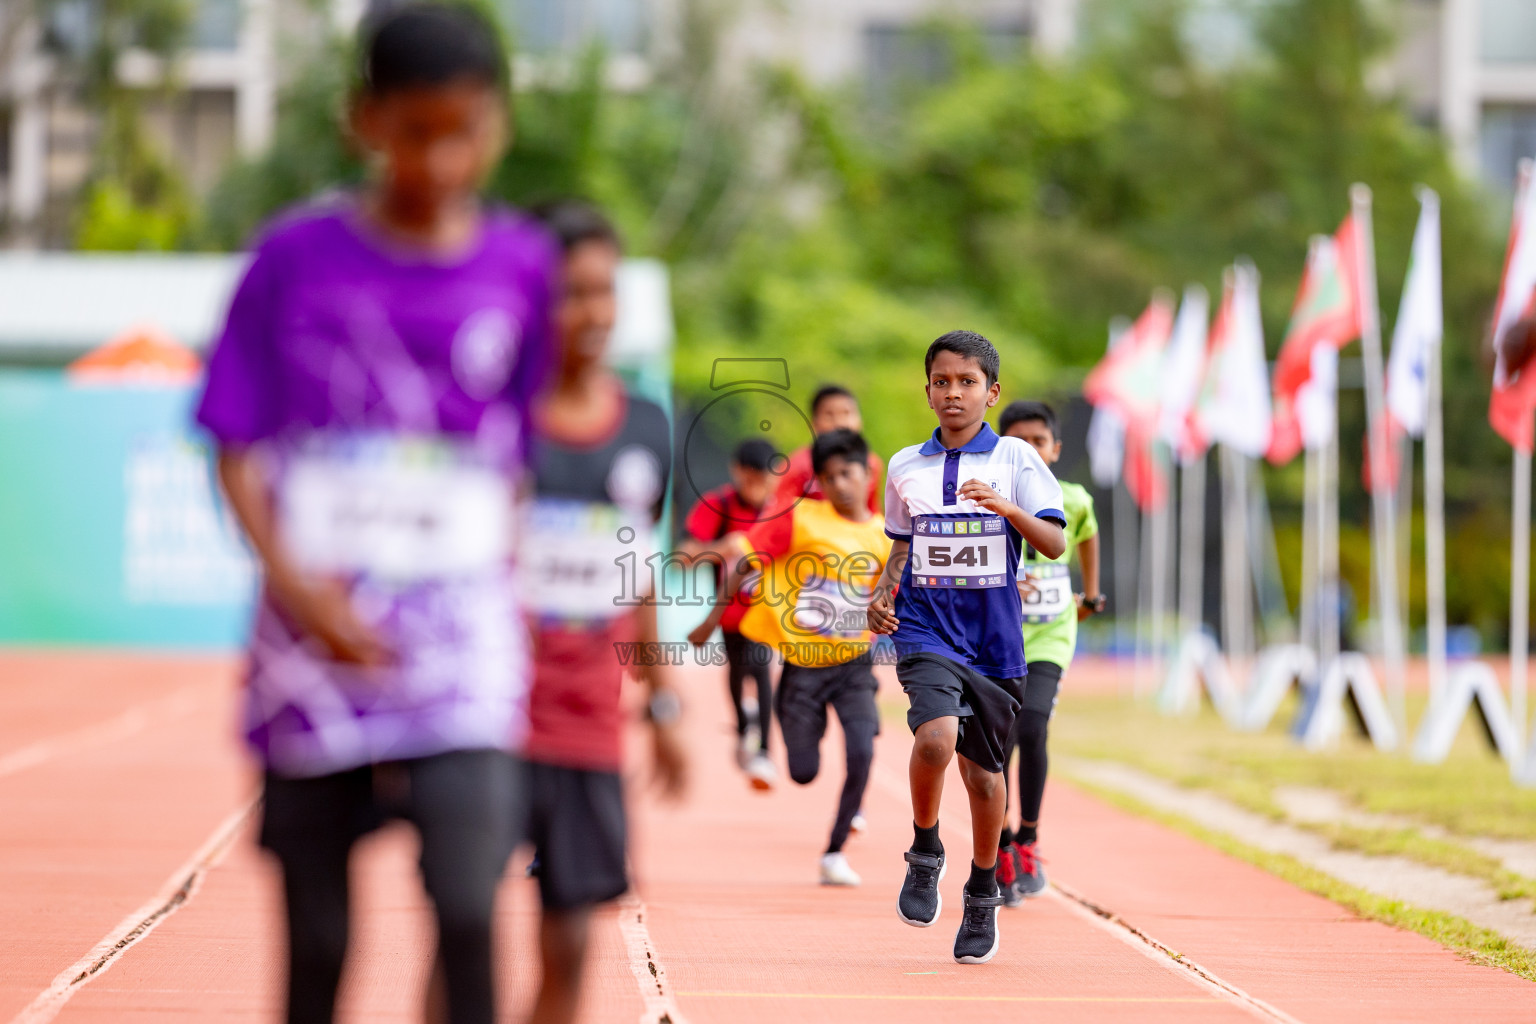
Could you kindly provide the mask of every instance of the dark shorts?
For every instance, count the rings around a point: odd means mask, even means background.
[[[1028,664],[1025,678],[1020,711],[1034,711],[1049,718],[1053,713],[1058,697],[1060,682],[1064,673],[1063,667],[1052,662],[1039,661]]]
[[[982,675],[967,666],[937,654],[921,652],[901,657],[897,663],[897,677],[909,699],[908,725],[914,733],[923,724],[942,717],[959,718],[956,751],[985,770],[1003,772],[1014,720],[1020,706],[1024,683],[1023,678],[995,678]]]
[[[538,877],[542,906],[548,910],[575,910],[616,899],[630,888],[626,868],[627,829],[622,782],[619,773],[522,761],[518,765],[526,807],[521,822],[520,837],[534,846],[539,860]]]
[[[796,740],[812,738],[818,743],[826,730],[828,705],[833,706],[845,728],[850,721],[873,722],[873,735],[878,735],[879,715],[875,697],[878,690],[878,682],[873,674],[871,657],[867,653],[848,662],[832,666],[804,667],[786,662],[780,679],[777,709],[786,744],[791,743],[791,732]]]
[[[289,778],[269,773],[265,776],[259,844],[281,856],[300,855],[329,846],[347,849],[358,839],[396,818],[419,822],[423,815],[430,815],[478,838],[487,838],[504,848],[512,834],[512,811],[516,798],[513,760],[504,752],[493,750],[451,751],[410,761],[367,765],[319,777]],[[432,806],[418,806],[412,799],[413,788],[421,790]],[[444,807],[439,794],[451,794],[454,806]]]

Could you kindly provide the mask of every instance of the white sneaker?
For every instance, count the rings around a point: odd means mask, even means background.
[[[851,819],[850,826],[850,835],[862,835],[868,831],[868,824],[866,819],[861,810]]]
[[[843,852],[824,854],[820,862],[820,881],[822,885],[854,887],[861,885],[861,879],[848,862]]]
[[[758,753],[751,759],[746,768],[746,772],[752,788],[761,791],[768,791],[772,789],[777,778],[777,771],[775,765],[768,756],[762,753]]]
[[[737,753],[738,766],[746,771],[753,759],[761,751],[761,733],[757,725],[749,725],[740,738]]]

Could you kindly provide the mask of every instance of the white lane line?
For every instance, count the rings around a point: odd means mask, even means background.
[[[639,1024],[687,1024],[676,1005],[666,974],[646,925],[647,906],[632,892],[620,898],[618,918],[619,928],[628,952],[630,968],[635,977],[643,1003]]]
[[[1213,972],[1175,951],[1127,922],[1119,915],[1095,903],[1054,879],[1048,893],[1077,915],[1179,976],[1241,1008],[1260,1019],[1285,1024],[1301,1024],[1301,1022],[1225,981]],[[952,841],[969,850],[971,841],[969,808],[966,803],[956,800],[953,814],[946,820],[951,823],[944,829]],[[910,801],[910,790],[877,766],[871,776],[883,789],[906,803]],[[950,788],[951,779],[946,779],[946,789]]]
[[[4,755],[0,755],[0,778],[21,772],[73,751],[94,747],[133,736],[151,725],[175,720],[189,714],[196,706],[205,688],[193,685],[185,687],[166,696],[128,709],[114,717],[79,729],[35,742]]]
[[[130,948],[142,940],[157,926],[192,899],[207,873],[223,859],[236,835],[252,814],[258,801],[254,797],[228,816],[188,861],[178,868],[151,899],[126,917],[86,954],[64,971],[24,1009],[11,1020],[10,1024],[45,1024],[53,1019],[70,999],[87,984],[106,971]]]
[[[1302,1024],[1297,1019],[1235,986],[1126,921],[1118,914],[1098,904],[1058,881],[1052,880],[1047,894],[1059,901],[1079,916],[1131,946],[1149,958],[1212,992],[1250,1011],[1261,1019],[1289,1024]]]

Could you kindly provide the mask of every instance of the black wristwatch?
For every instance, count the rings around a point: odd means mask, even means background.
[[[1094,614],[1100,614],[1105,610],[1107,603],[1107,598],[1105,594],[1101,593],[1090,599],[1085,593],[1080,593],[1076,596],[1082,606],[1089,609]]]

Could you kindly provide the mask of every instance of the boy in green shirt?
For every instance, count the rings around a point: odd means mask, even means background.
[[[1010,740],[1010,755],[1017,749],[1020,827],[1011,834],[1005,825],[1001,836],[998,881],[1007,906],[1017,906],[1023,899],[1044,894],[1046,879],[1037,850],[1037,828],[1048,764],[1047,735],[1061,680],[1075,653],[1078,621],[1104,609],[1105,599],[1099,589],[1099,539],[1091,494],[1082,486],[1061,480],[1067,549],[1057,558],[1046,558],[1032,547],[1026,547],[1020,563],[1019,584],[1024,610],[1023,639],[1028,666],[1022,702]],[[1062,446],[1053,409],[1042,402],[1016,401],[1006,407],[999,418],[999,435],[1021,438],[1033,446],[1049,467],[1059,460]],[[1073,594],[1069,566],[1075,550],[1080,563],[1085,592]]]

